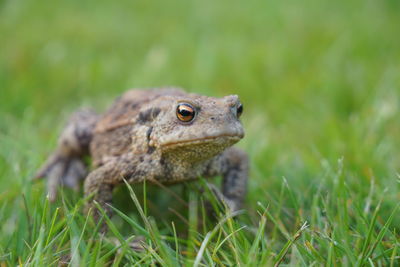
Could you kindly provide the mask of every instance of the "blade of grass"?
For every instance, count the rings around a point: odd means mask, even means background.
[[[374,231],[373,231],[375,226],[378,215],[381,205],[381,201],[380,201],[377,206],[374,212],[368,231],[366,239],[364,241],[361,254],[359,257],[357,264],[359,267],[363,266],[367,258],[366,257],[368,250],[368,246],[370,245]]]
[[[276,257],[276,259],[274,265],[276,267],[282,262],[289,249],[301,236],[304,230],[308,228],[307,222],[305,222],[292,238],[290,238],[282,249]]]
[[[398,205],[397,205],[387,220],[385,224],[382,228],[378,234],[378,235],[370,250],[366,253],[366,258],[370,258],[370,257],[380,242],[381,242],[393,220],[395,215],[397,215],[397,212],[400,206],[400,204]]]

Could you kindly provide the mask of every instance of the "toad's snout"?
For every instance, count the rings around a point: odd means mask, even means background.
[[[224,103],[227,109],[227,111],[226,115],[230,116],[232,117],[228,119],[234,118],[239,119],[243,111],[243,106],[239,99],[240,98],[236,95],[231,95],[223,98]]]

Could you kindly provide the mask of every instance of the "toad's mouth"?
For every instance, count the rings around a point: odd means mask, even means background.
[[[161,145],[161,147],[166,148],[177,146],[191,145],[205,143],[209,143],[214,141],[218,141],[219,138],[221,142],[231,142],[232,144],[237,142],[244,137],[244,134],[220,134],[222,135],[213,136],[209,136],[200,138],[196,138],[184,140],[175,141],[166,143]]]

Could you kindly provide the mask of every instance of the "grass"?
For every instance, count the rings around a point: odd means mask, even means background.
[[[400,266],[400,197],[399,154],[400,68],[399,2],[394,0],[370,1],[353,0],[323,1],[314,0],[262,1],[97,1],[1,0],[0,5],[0,153],[0,266],[30,265],[39,266],[68,262],[73,266],[123,265],[202,266],[215,265],[266,266]],[[178,84],[189,91],[216,96],[239,94],[245,107],[243,118],[247,135],[239,145],[251,156],[251,176],[245,210],[239,214],[217,212],[218,220],[214,222],[205,216],[202,202],[212,197],[198,193],[196,184],[180,185],[167,190],[156,186],[142,185],[132,190],[122,185],[115,194],[117,215],[107,221],[112,231],[101,237],[95,224],[80,211],[85,202],[81,193],[65,192],[57,203],[47,203],[44,183],[32,183],[29,178],[54,147],[57,136],[68,114],[78,107],[88,105],[104,110],[118,94],[130,87],[151,87]],[[146,236],[146,250],[139,253],[129,249],[129,239],[136,235]]]

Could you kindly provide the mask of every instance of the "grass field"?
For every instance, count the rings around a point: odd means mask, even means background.
[[[395,0],[352,0],[324,1],[317,0],[221,1],[101,1],[0,0],[0,266],[43,266],[66,262],[73,266],[125,265],[198,266],[226,265],[239,266],[285,265],[292,266],[400,266],[400,120],[400,2]],[[245,210],[239,215],[220,213],[218,223],[204,217],[201,203],[204,199],[193,184],[171,188],[183,201],[167,190],[149,185],[136,186],[134,194],[124,187],[117,189],[115,206],[120,212],[109,222],[111,230],[106,237],[98,234],[96,225],[80,211],[84,201],[81,193],[66,191],[57,203],[47,203],[44,182],[32,183],[30,178],[54,147],[59,133],[69,113],[80,106],[94,106],[101,112],[122,92],[129,88],[161,87],[167,85],[181,86],[192,92],[216,96],[238,93],[245,107],[243,118],[247,136],[239,145],[250,154],[251,174]],[[132,235],[146,236],[147,250],[136,253],[127,246]]]

